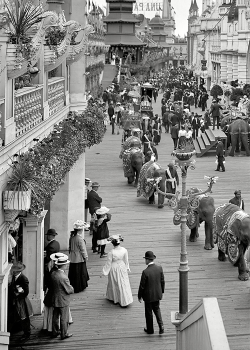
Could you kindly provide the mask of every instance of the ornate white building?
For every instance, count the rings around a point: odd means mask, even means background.
[[[11,41],[10,34],[5,30],[9,21],[4,1],[0,1],[0,195],[5,199],[0,201],[0,350],[8,349],[9,337],[7,330],[7,315],[8,281],[11,264],[8,258],[8,236],[11,227],[21,221],[18,234],[20,245],[17,256],[26,265],[25,274],[29,280],[30,293],[29,295],[35,314],[41,313],[43,306],[43,270],[44,248],[44,233],[50,226],[57,230],[61,249],[67,249],[69,233],[75,220],[84,219],[85,191],[84,185],[85,169],[85,153],[81,153],[75,163],[74,168],[68,167],[68,171],[62,180],[58,191],[54,193],[53,201],[49,201],[37,215],[29,211],[30,205],[24,206],[13,199],[20,196],[28,200],[20,191],[8,190],[7,185],[11,171],[11,166],[15,163],[17,158],[34,151],[34,146],[38,144],[46,147],[45,139],[53,141],[52,135],[60,134],[60,124],[67,120],[68,112],[73,111],[83,111],[86,107],[85,84],[86,76],[85,65],[96,64],[104,61],[104,47],[102,26],[95,17],[92,22],[92,26],[88,25],[86,15],[86,0],[43,0],[44,10],[41,22],[32,27],[28,36],[31,41],[29,46],[21,45]],[[45,172],[44,168],[52,166],[50,171],[54,172],[59,158],[55,157],[50,164],[42,164],[40,175]],[[94,33],[91,40],[91,50],[89,53],[88,38],[90,33]],[[40,0],[33,0],[34,5],[39,6]],[[10,192],[16,194],[11,197],[6,197]],[[100,75],[101,68],[95,72]],[[88,53],[88,61],[85,60]]]
[[[231,82],[237,80],[242,84],[246,83],[250,75],[248,65],[249,57],[250,19],[250,2],[247,0],[214,0],[216,1],[203,0],[202,14],[198,17],[198,10],[194,11],[193,2],[191,4],[189,17],[188,44],[188,58],[189,68],[193,70],[196,76],[204,79],[209,90],[211,83]],[[202,69],[202,60],[207,61],[205,70]]]

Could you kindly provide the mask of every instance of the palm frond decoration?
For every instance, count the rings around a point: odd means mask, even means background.
[[[40,22],[41,22],[43,10],[42,6],[34,6],[31,0],[5,0],[5,6],[9,19],[9,33],[12,43],[17,44],[23,43],[29,39],[28,35],[28,31],[35,25]]]

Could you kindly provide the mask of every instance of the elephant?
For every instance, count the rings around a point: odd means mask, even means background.
[[[215,210],[214,203],[214,199],[206,194],[202,193],[198,188],[194,187],[190,189],[191,194],[197,194],[189,201],[187,221],[187,225],[191,231],[190,233],[189,240],[191,242],[196,242],[199,235],[198,232],[198,228],[200,223],[205,222],[205,244],[204,249],[209,250],[214,249],[213,234],[213,217]],[[181,224],[180,208],[177,208],[177,211],[175,211],[174,220],[174,224],[177,225]]]
[[[213,219],[213,234],[215,243],[217,243],[218,247],[218,259],[225,262],[227,254],[229,260],[233,265],[238,267],[238,278],[243,281],[248,280],[249,276],[244,256],[245,253],[250,244],[250,216],[244,211],[237,206],[231,203],[219,206],[215,211]]]
[[[141,149],[136,147],[132,148],[130,148],[124,151],[123,154],[123,164],[124,176],[128,178],[128,184],[132,184],[134,181],[134,186],[136,187],[138,183],[138,180],[141,169],[144,163],[144,155]]]
[[[130,136],[123,142],[121,150],[119,157],[120,158],[121,158],[122,160],[124,151],[125,151],[131,148],[137,148],[141,149],[142,148],[142,144],[140,139],[139,138],[134,136]]]
[[[139,179],[137,187],[137,197],[140,197],[142,194],[145,198],[149,199],[149,204],[154,204],[154,196],[155,188],[153,182],[147,180],[152,179],[161,178],[161,179],[158,183],[158,188],[163,192],[167,191],[166,190],[166,171],[157,163],[152,160],[148,161],[150,162],[145,163],[142,167],[139,175]],[[158,208],[163,208],[164,206],[165,195],[158,193]]]
[[[232,146],[230,151],[229,156],[234,156],[235,150],[236,147],[239,142],[239,140],[244,147],[246,152],[247,157],[248,156],[250,155],[248,143],[248,135],[250,132],[250,127],[247,121],[246,121],[242,119],[236,119],[236,120],[232,122],[229,126],[228,132],[229,132],[231,138],[231,142]]]

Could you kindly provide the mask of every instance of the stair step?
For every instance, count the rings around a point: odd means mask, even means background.
[[[201,136],[206,147],[208,147],[210,144],[210,142],[206,134],[204,133],[202,133]]]
[[[203,137],[199,137],[196,139],[198,143],[201,150],[205,150],[206,148],[206,146],[202,138]]]
[[[210,143],[214,142],[215,140],[214,134],[213,134],[211,129],[207,129],[206,128],[205,133],[207,136]]]
[[[212,133],[214,135],[215,139],[220,138],[224,139],[225,137],[226,139],[226,136],[224,132],[220,129],[215,128],[215,130],[212,129],[212,127],[209,127],[209,129]]]

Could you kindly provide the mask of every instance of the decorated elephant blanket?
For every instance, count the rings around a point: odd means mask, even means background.
[[[134,175],[134,171],[131,162],[131,158],[133,154],[137,153],[141,153],[142,157],[144,158],[144,157],[143,153],[141,149],[136,147],[137,148],[131,148],[124,151],[123,156],[123,163],[124,177],[129,177]]]
[[[189,229],[193,229],[199,225],[199,216],[198,209],[200,202],[200,200],[209,196],[206,194],[201,194],[199,195],[194,196],[190,196],[188,197],[187,216],[187,225]],[[174,208],[175,212],[174,214],[173,221],[174,225],[179,225],[181,222],[181,210],[178,203],[178,207]],[[202,192],[202,189],[197,191]]]
[[[125,151],[131,148],[137,148],[141,149],[142,148],[142,144],[139,138],[138,138],[134,136],[130,136],[124,143],[122,146],[120,154],[119,158],[120,157],[122,160],[124,151]]]
[[[139,197],[142,195],[147,199],[153,194],[155,189],[153,184],[152,182],[148,182],[147,179],[152,179],[155,171],[155,169],[159,169],[161,168],[159,164],[158,164],[153,161],[148,161],[150,162],[145,163],[141,169],[139,176],[139,179],[137,187],[137,197]]]
[[[225,204],[218,207],[215,211],[213,218],[213,232],[214,242],[217,243],[219,249],[226,254],[227,254],[231,262],[234,264],[236,263],[239,257],[239,251],[238,246],[240,242],[239,238],[235,234],[232,230],[232,226],[237,219],[241,221],[250,216],[242,210],[237,206],[233,204]]]

